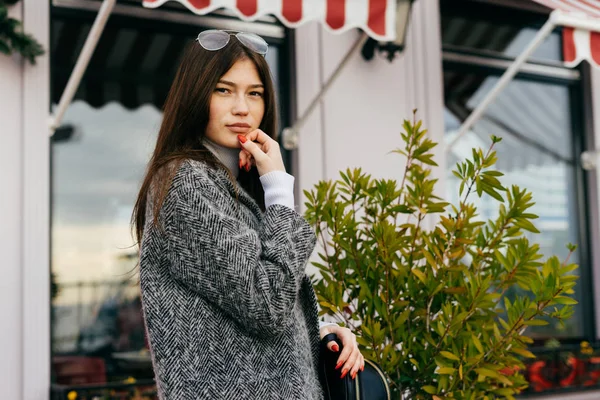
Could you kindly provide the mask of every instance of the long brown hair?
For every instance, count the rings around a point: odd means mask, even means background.
[[[142,237],[146,220],[146,211],[149,194],[152,190],[153,223],[158,226],[158,215],[178,168],[184,160],[189,159],[205,162],[215,168],[226,168],[202,145],[209,119],[211,97],[220,78],[239,60],[248,59],[252,61],[264,86],[264,97],[265,112],[259,128],[272,137],[276,137],[277,121],[274,87],[269,67],[264,57],[248,49],[237,40],[235,36],[231,36],[227,47],[217,51],[207,51],[195,41],[188,44],[167,97],[164,107],[164,113],[155,148],[147,168],[134,208],[132,218],[132,226],[137,244],[141,245]],[[238,179],[239,183],[256,201],[264,211],[264,193],[255,167],[249,173],[241,168]]]

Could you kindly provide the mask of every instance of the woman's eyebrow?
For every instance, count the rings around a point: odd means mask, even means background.
[[[234,87],[238,87],[236,86],[238,85],[233,82],[224,80],[219,80],[218,83]],[[262,84],[252,84],[254,85],[249,85],[249,88],[264,88],[264,85]]]

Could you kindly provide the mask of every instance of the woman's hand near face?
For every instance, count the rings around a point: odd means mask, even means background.
[[[279,143],[259,129],[258,129],[243,135],[237,135],[243,150],[240,153],[240,168],[247,165],[250,165],[251,161],[246,152],[250,154],[258,170],[259,176],[275,171],[281,171],[285,172],[285,168],[281,154]],[[247,171],[250,168],[246,167]]]
[[[338,358],[336,369],[341,368],[341,376],[342,378],[348,374],[354,379],[359,370],[364,370],[364,358],[359,350],[355,335],[350,329],[334,325],[326,325],[320,329],[320,337],[322,338],[331,333],[335,333],[342,343],[343,349]],[[339,351],[336,341],[332,341],[327,344],[328,349],[335,352]]]

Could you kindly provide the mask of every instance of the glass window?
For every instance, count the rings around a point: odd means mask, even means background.
[[[52,380],[55,385],[97,384],[152,379],[151,363],[145,336],[136,271],[137,249],[133,244],[130,222],[133,207],[162,119],[161,107],[174,74],[178,59],[186,42],[194,38],[201,29],[195,28],[183,33],[181,26],[171,30],[154,26],[148,31],[130,20],[121,26],[117,18],[113,24],[109,22],[74,101],[67,110],[62,125],[52,140],[51,192],[52,344]],[[52,68],[53,101],[55,106],[83,43],[79,36],[87,34],[90,22],[80,18],[55,18],[53,22]],[[279,92],[282,73],[278,44],[271,43],[267,60],[271,66]],[[65,37],[77,34],[76,40],[63,41]]]
[[[513,80],[500,94],[470,131],[461,138],[448,153],[447,184],[447,198],[454,202],[458,201],[458,180],[451,172],[457,163],[471,156],[471,149],[479,147],[486,149],[491,145],[490,135],[502,136],[502,142],[496,145],[498,158],[497,169],[505,174],[502,181],[505,186],[515,184],[532,192],[535,205],[531,211],[540,217],[534,223],[541,232],[533,238],[540,246],[544,255],[557,255],[564,260],[568,252],[564,246],[568,243],[579,243],[579,219],[573,144],[575,139],[570,104],[571,98],[569,86],[520,80]],[[445,70],[444,75],[445,93],[445,119],[447,144],[453,140],[464,120],[498,81],[498,77]],[[557,337],[583,337],[583,331],[581,310],[578,306],[574,317],[566,323],[566,329],[562,330],[557,326],[549,325],[529,330],[530,335],[540,338]],[[479,207],[481,218],[488,219],[497,217],[498,203],[495,199],[479,199],[475,195],[472,199]],[[572,262],[578,262],[578,252],[571,257]],[[578,289],[575,298],[582,299],[582,292]]]

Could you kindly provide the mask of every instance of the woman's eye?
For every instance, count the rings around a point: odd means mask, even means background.
[[[230,91],[226,88],[216,88],[215,91],[221,93],[227,93]]]
[[[252,96],[256,96],[261,97],[263,96],[263,93],[262,92],[252,91],[254,92],[250,92],[251,97]]]

